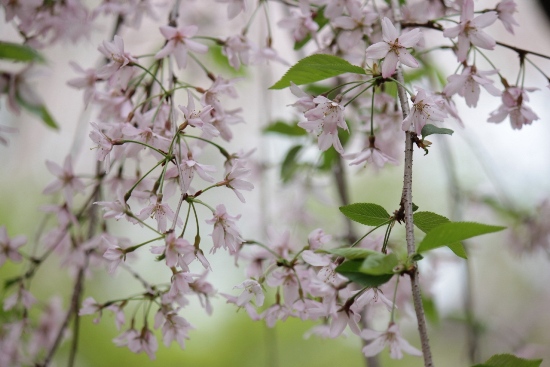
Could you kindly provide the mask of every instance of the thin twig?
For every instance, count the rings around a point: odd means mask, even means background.
[[[413,141],[411,132],[407,131],[405,143],[404,182],[401,203],[404,207],[405,211],[406,240],[407,244],[407,252],[409,256],[413,255],[416,251],[415,247],[413,213],[412,190]],[[416,263],[410,275],[413,300],[417,321],[425,367],[434,367],[433,363],[424,311],[423,307],[419,282],[419,275]],[[410,112],[410,110],[404,85],[404,79],[401,65],[397,69],[397,86],[400,103],[403,114],[403,118],[406,118]],[[392,0],[392,10],[399,33],[401,28],[399,24],[401,17],[398,0]]]

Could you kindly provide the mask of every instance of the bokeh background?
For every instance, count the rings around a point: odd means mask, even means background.
[[[455,367],[468,366],[464,318],[465,274],[470,271],[475,314],[479,324],[479,348],[481,361],[496,353],[514,352],[532,358],[545,358],[544,366],[550,366],[550,258],[547,253],[520,254],[512,241],[511,230],[469,242],[470,256],[468,268],[462,261],[449,261],[439,268],[433,295],[440,320],[429,325],[436,366]],[[459,183],[464,192],[509,199],[518,208],[532,213],[537,203],[550,195],[550,91],[544,78],[528,65],[525,85],[541,88],[531,95],[530,105],[541,119],[519,131],[512,131],[507,121],[499,125],[486,123],[486,117],[501,103],[483,92],[477,110],[469,109],[457,99],[466,128],[462,129],[451,120],[448,125],[457,132],[452,138],[434,139],[435,147],[428,156],[415,155],[414,201],[423,209],[452,216],[452,202],[445,168],[449,161],[436,146],[445,144],[451,153]],[[84,109],[81,94],[65,84],[76,75],[67,62],[74,61],[86,68],[97,64],[100,58],[96,47],[110,36],[113,19],[104,19],[92,32],[89,38],[77,45],[65,44],[43,50],[49,64],[39,72],[33,85],[61,126],[60,131],[52,131],[29,114],[13,115],[6,107],[5,97],[0,102],[0,122],[18,128],[18,133],[9,135],[9,146],[0,146],[0,225],[6,225],[10,236],[26,234],[30,244],[45,214],[39,208],[52,200],[41,195],[42,189],[54,179],[44,166],[45,159],[61,163],[67,154],[74,154],[76,172],[92,172],[95,162],[87,130],[97,111]],[[304,339],[304,333],[316,324],[288,320],[269,330],[262,322],[254,322],[218,296],[214,301],[214,314],[208,317],[197,303],[186,308],[183,315],[196,327],[182,352],[174,343],[169,349],[161,345],[154,361],[113,345],[111,339],[118,335],[111,314],[106,313],[99,324],[92,324],[92,317],[83,318],[78,366],[360,366],[365,363],[360,352],[361,341],[353,335],[335,340]],[[295,191],[294,187],[283,187],[276,168],[254,171],[256,189],[246,196],[247,204],[243,205],[231,194],[210,199],[223,199],[230,213],[242,213],[240,224],[244,238],[265,238],[266,228],[270,226],[281,232],[288,228],[298,238],[319,225],[334,234],[342,233],[343,219],[337,209],[336,195],[328,179],[323,191],[328,199],[324,202],[309,200],[302,204],[313,210],[318,224],[303,228],[285,222],[285,211]],[[258,148],[252,159],[268,167],[282,159],[290,143],[261,133],[269,122],[281,118],[292,118],[293,110],[287,106],[293,99],[289,91],[267,91],[268,87],[284,73],[286,66],[272,62],[266,66],[256,66],[232,76],[243,78],[237,85],[241,99],[229,102],[243,107],[246,124],[238,125],[230,150]],[[514,37],[496,25],[489,31],[497,40],[550,55],[549,23],[535,0],[518,1],[517,26]],[[352,202],[376,202],[388,208],[396,207],[402,184],[402,165],[379,172],[371,170],[349,170]],[[141,291],[139,285],[122,271],[113,276],[98,271],[87,281],[86,294],[102,301]],[[58,294],[66,307],[72,279],[54,258],[41,269],[31,289],[41,300]],[[202,30],[224,36],[232,26],[236,30],[241,25],[225,21],[221,27],[217,19],[225,19],[226,6],[210,1],[190,1],[194,9],[183,15],[187,22],[199,24]],[[235,268],[227,255],[219,252],[210,258],[215,271],[210,278],[220,292],[233,293],[232,287],[244,280],[244,268]],[[147,19],[142,29],[123,31],[127,49],[135,54],[150,53],[163,43],[154,23]],[[466,218],[496,224],[506,221],[483,206],[465,200],[461,209]],[[507,50],[496,50],[491,57],[500,70],[514,81],[517,71],[517,55]],[[167,282],[167,275],[160,265],[147,258],[132,262],[151,282]],[[275,33],[274,42],[282,57],[293,64],[300,56],[292,53],[288,33]],[[421,359],[406,356],[403,361],[392,361],[385,350],[381,355],[382,366],[422,366]],[[403,312],[404,332],[413,345],[420,346],[413,320]],[[456,58],[448,52],[435,56],[448,75],[454,71]],[[138,229],[120,224],[114,229],[119,234],[138,240],[143,233]],[[18,264],[6,264],[0,270],[0,281],[15,275],[22,269]],[[6,23],[0,23],[1,40],[18,40],[17,35]],[[205,61],[213,69],[228,74],[230,70],[214,58]],[[543,70],[550,70],[550,61],[532,57]],[[265,39],[265,27],[257,23],[257,42]],[[496,1],[477,1],[476,8],[493,7]],[[65,345],[58,358],[58,365],[63,365],[68,351]],[[272,14],[278,19],[285,15],[274,5]]]

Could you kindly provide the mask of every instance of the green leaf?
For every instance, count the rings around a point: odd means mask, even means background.
[[[26,45],[19,44],[0,41],[0,59],[5,59],[17,62],[38,62],[43,63],[45,60],[37,51],[30,47]]]
[[[454,254],[461,258],[466,259],[467,259],[467,255],[466,250],[461,242],[457,242],[447,245],[447,246]]]
[[[360,268],[360,271],[365,274],[374,275],[394,274],[393,268],[398,265],[398,259],[396,255],[392,253],[386,255],[382,253],[379,253],[368,256],[364,261]]]
[[[413,215],[414,224],[421,230],[425,233],[429,232],[433,229],[442,224],[451,222],[448,218],[432,212],[418,212]],[[467,259],[467,255],[463,245],[459,242],[455,242],[447,245],[456,255],[464,259]]]
[[[372,250],[361,248],[356,248],[346,247],[344,248],[339,248],[327,250],[325,251],[328,253],[343,257],[349,260],[364,259],[369,256],[375,254],[379,254],[379,252]]]
[[[381,206],[376,204],[370,203],[357,203],[344,206],[339,208],[342,213],[352,220],[368,226],[378,226],[383,224],[390,219],[390,214]]]
[[[288,182],[293,176],[299,166],[296,160],[299,153],[302,148],[302,145],[296,145],[291,148],[287,153],[282,163],[281,168],[281,173],[280,171],[281,178],[284,183]]]
[[[449,223],[444,223],[434,228],[429,232],[426,235],[419,245],[417,251],[422,252],[444,246],[473,237],[503,230],[506,227],[488,225],[474,222],[447,222]]]
[[[324,54],[316,54],[307,57],[301,60],[296,64],[290,68],[280,80],[268,89],[282,89],[290,86],[292,82],[298,85],[311,83],[333,77],[345,73],[365,74],[365,69],[351,64],[347,61],[336,56]]]
[[[438,324],[440,319],[438,311],[432,298],[424,297],[426,296],[422,295],[422,301],[425,314],[425,315],[428,320],[429,321],[434,324]]]
[[[271,124],[264,129],[264,133],[275,133],[288,136],[302,136],[307,135],[307,131],[300,127],[295,124],[288,124],[284,122],[280,121],[276,121],[276,122]]]
[[[317,11],[314,17],[313,16],[313,21],[319,25],[317,32],[319,32],[329,21],[328,19],[324,17],[324,11],[325,7],[320,7]],[[298,42],[296,42],[294,46],[294,50],[298,50],[300,49],[311,40],[311,36],[309,33],[304,39]]]
[[[45,124],[51,128],[58,129],[59,127],[47,109],[44,105],[33,105],[25,101],[17,94],[16,99],[19,105],[29,112],[42,119]]]
[[[453,130],[445,128],[440,128],[434,125],[430,124],[425,124],[421,131],[422,137],[423,139],[428,136],[430,135],[437,134],[444,134],[451,135],[455,132]]]
[[[542,359],[531,360],[520,358],[510,354],[498,354],[491,357],[484,363],[473,366],[474,367],[538,367],[542,364]]]
[[[346,277],[351,281],[359,284],[365,287],[377,287],[389,281],[393,276],[393,274],[377,275],[371,275],[360,272],[363,260],[351,260],[343,263],[334,270],[339,273]]]

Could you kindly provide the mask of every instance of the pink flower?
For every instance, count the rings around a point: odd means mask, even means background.
[[[523,125],[531,124],[533,120],[538,120],[539,118],[529,107],[524,104],[525,101],[530,101],[527,92],[531,92],[537,90],[536,88],[522,88],[515,86],[506,88],[502,95],[502,100],[503,104],[495,111],[491,112],[488,122],[501,123],[509,114],[511,124],[513,129],[521,129]]]
[[[308,235],[308,241],[309,247],[311,250],[315,250],[320,248],[325,244],[329,242],[332,238],[332,236],[325,233],[324,233],[323,229],[319,228],[318,228],[314,230]]]
[[[222,248],[227,249],[231,255],[237,252],[243,242],[240,232],[235,222],[242,216],[230,216],[227,212],[225,207],[223,204],[219,204],[213,214],[215,216],[211,219],[205,221],[209,224],[213,224],[214,228],[212,234],[213,246],[210,252],[215,253],[217,249]]]
[[[213,106],[207,105],[201,110],[196,111],[194,99],[192,94],[188,89],[188,105],[184,106],[180,105],[179,108],[183,112],[185,119],[188,124],[201,130],[211,136],[218,136],[219,132],[211,123],[211,113]]]
[[[208,182],[214,182],[214,178],[206,172],[213,172],[216,170],[214,166],[208,165],[204,165],[197,162],[191,158],[181,160],[180,166],[182,182],[181,188],[182,192],[187,192],[189,189],[195,173],[196,173],[204,180]],[[169,177],[179,177],[178,167],[173,167],[167,171],[166,176]]]
[[[493,85],[493,81],[487,78],[486,75],[492,75],[497,73],[497,70],[482,71],[478,70],[475,65],[464,68],[461,75],[452,75],[447,78],[448,83],[443,90],[443,93],[447,96],[451,96],[456,93],[465,98],[466,104],[470,107],[476,107],[479,98],[480,90],[480,85],[484,87],[492,96],[500,96],[501,92]]]
[[[388,163],[393,164],[398,164],[397,160],[381,151],[380,149],[375,146],[375,141],[374,136],[369,136],[369,146],[363,149],[361,152],[347,155],[344,157],[348,159],[354,159],[349,165],[358,165],[364,163],[364,162],[374,164],[378,168],[383,168],[384,165]]]
[[[247,0],[216,0],[216,2],[225,3],[229,4],[228,5],[228,18],[231,19],[235,18],[239,13],[246,11],[247,7]]]
[[[164,233],[166,230],[167,224],[167,220],[174,220],[175,214],[168,204],[164,203],[161,203],[162,198],[159,195],[155,203],[151,204],[145,208],[139,213],[138,218],[143,220],[149,217],[156,219],[159,232]],[[177,220],[180,225],[181,220],[178,216]]]
[[[155,354],[158,348],[158,342],[154,334],[148,328],[144,326],[140,333],[135,332],[128,336],[127,343],[128,347],[132,352],[137,353],[144,352],[148,355],[151,360],[155,360]]]
[[[80,309],[78,314],[79,316],[88,315],[98,314],[96,318],[92,322],[97,323],[99,322],[101,317],[102,305],[98,304],[93,297],[88,297],[82,302],[82,306]]]
[[[497,4],[495,9],[498,14],[498,17],[504,26],[506,30],[514,35],[513,26],[520,26],[517,22],[513,17],[513,15],[516,11],[517,5],[514,0],[503,0]]]
[[[18,262],[22,260],[22,257],[18,250],[21,247],[27,242],[26,236],[18,236],[14,238],[9,239],[6,228],[3,224],[0,228],[0,267],[5,263],[6,259],[10,259],[11,261]]]
[[[157,254],[164,254],[167,266],[171,268],[178,265],[187,271],[188,266],[195,258],[195,248],[188,241],[181,237],[177,238],[172,230],[165,238],[166,243],[165,246],[154,246],[151,250],[152,253]]]
[[[246,36],[242,35],[233,35],[235,36],[228,37],[223,46],[222,51],[223,54],[226,55],[230,65],[237,71],[240,67],[241,63],[244,65],[248,65],[250,62],[250,53],[252,46],[250,42]]]
[[[51,183],[43,190],[43,194],[49,195],[63,189],[63,194],[69,206],[72,206],[72,200],[75,192],[83,192],[85,188],[84,184],[78,177],[74,175],[71,157],[67,156],[65,160],[63,168],[51,161],[46,161],[46,166],[51,173],[57,177],[57,180]]]
[[[115,141],[104,134],[96,123],[90,122],[93,128],[89,135],[90,139],[97,144],[97,150],[96,159],[99,161],[104,161],[107,172],[110,166],[110,152],[112,151]]]
[[[254,188],[253,184],[249,182],[242,179],[242,177],[246,176],[251,171],[245,168],[245,163],[241,160],[234,160],[234,163],[230,171],[226,176],[225,180],[222,181],[224,185],[233,190],[241,202],[245,202],[243,195],[237,190],[243,190],[250,191]]]
[[[110,62],[98,70],[97,77],[106,79],[119,72],[119,79],[125,81],[129,80],[132,72],[131,68],[127,68],[128,64],[136,63],[138,59],[136,59],[124,50],[124,40],[119,36],[115,34],[113,42],[102,41],[104,42],[97,48]]]
[[[312,15],[309,9],[309,5],[303,2],[299,2],[299,9],[294,8],[290,10],[290,16],[287,17],[278,22],[278,25],[282,28],[292,30],[294,39],[297,43],[298,42],[304,39],[309,34],[314,35],[317,30],[319,29],[319,25],[312,19]]]
[[[82,69],[79,65],[74,62],[70,62],[71,67],[77,72],[84,75],[81,77],[72,79],[67,82],[67,84],[75,88],[80,89],[84,89],[84,101],[86,106],[93,100],[96,93],[96,82],[101,80],[97,75],[96,69],[91,68],[86,70]]]
[[[381,332],[368,329],[364,329],[360,334],[363,339],[367,340],[371,340],[373,341],[362,349],[363,354],[367,357],[371,357],[380,353],[386,345],[390,347],[390,356],[394,359],[401,359],[403,355],[402,351],[414,356],[422,356],[422,353],[417,349],[411,346],[405,339],[401,337],[397,324],[391,323],[387,330],[385,332]]]
[[[401,63],[414,68],[419,66],[417,60],[411,55],[407,49],[417,44],[422,36],[420,29],[414,29],[399,35],[397,30],[390,20],[385,17],[382,22],[383,41],[369,46],[366,51],[366,57],[372,59],[384,59],[382,66],[382,75],[385,79],[389,77],[396,71],[397,63],[399,60]]]
[[[343,155],[344,151],[338,136],[338,127],[347,131],[348,127],[344,119],[344,107],[338,103],[323,96],[318,96],[312,100],[317,106],[307,111],[304,115],[308,121],[302,121],[297,125],[318,136],[318,149],[325,152],[330,146],[334,146],[335,150]]]
[[[316,107],[316,103],[312,101],[314,100],[314,97],[301,90],[297,85],[290,81],[290,89],[293,95],[299,98],[298,101],[290,106],[296,107],[298,111],[303,113]]]
[[[435,96],[429,96],[424,89],[419,88],[416,96],[412,97],[413,105],[409,114],[403,121],[402,129],[408,132],[412,125],[414,125],[414,130],[417,135],[421,135],[421,131],[425,124],[438,122],[442,122],[447,115],[440,107]]]
[[[156,324],[162,323],[162,328],[163,342],[166,347],[169,347],[171,343],[175,340],[179,344],[182,349],[185,349],[185,339],[189,339],[188,335],[190,330],[195,329],[187,320],[180,316],[174,311],[167,312],[166,314],[162,313],[160,309],[155,317],[156,321]],[[161,319],[165,319],[164,320],[163,324]]]
[[[192,25],[190,26],[181,26],[177,28],[169,26],[161,26],[160,31],[168,41],[164,47],[155,56],[156,59],[161,59],[171,54],[173,54],[180,69],[186,67],[188,51],[199,53],[205,53],[208,51],[208,47],[189,38],[193,37],[197,32],[199,27]]]
[[[481,48],[492,50],[496,44],[495,40],[483,31],[481,29],[493,24],[498,18],[497,12],[493,11],[484,13],[474,18],[474,5],[473,0],[464,0],[462,7],[462,11],[459,25],[444,30],[443,35],[449,38],[454,38],[458,36],[458,48],[457,53],[458,61],[462,62],[466,60],[469,49],[472,44]]]
[[[242,293],[238,297],[236,303],[237,306],[242,307],[246,304],[251,302],[254,298],[256,307],[260,307],[263,305],[265,297],[262,289],[259,283],[254,280],[249,279],[234,287],[234,289],[244,289]]]

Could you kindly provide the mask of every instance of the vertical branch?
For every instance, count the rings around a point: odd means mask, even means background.
[[[412,184],[413,146],[412,133],[407,130],[405,142],[404,175],[404,180],[401,203],[404,207],[405,217],[407,252],[410,258],[416,251],[415,247],[413,213],[412,190]],[[413,269],[409,274],[410,276],[413,300],[417,321],[425,367],[434,367],[433,363],[422,300],[419,279],[419,272],[415,263]],[[403,119],[407,117],[410,111],[405,89],[403,88],[404,80],[401,64],[397,69],[397,86],[400,103],[403,114]],[[400,27],[401,15],[399,9],[399,5],[397,0],[392,0],[391,4],[394,18],[398,31],[401,31]]]

